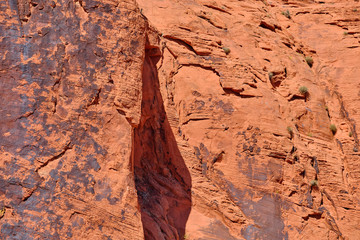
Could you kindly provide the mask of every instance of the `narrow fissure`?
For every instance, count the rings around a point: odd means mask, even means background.
[[[152,56],[149,48],[146,51],[143,69],[142,106],[140,124],[134,129],[133,136],[133,166],[135,181],[141,213],[141,217],[144,230],[144,235],[146,240],[172,239],[183,239],[185,232],[185,227],[191,208],[191,181],[190,174],[179,151],[176,141],[167,118],[159,88],[159,82],[156,64],[160,56]]]

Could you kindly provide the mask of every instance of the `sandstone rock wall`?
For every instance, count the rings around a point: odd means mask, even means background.
[[[360,57],[360,4],[356,1],[223,1],[129,0],[75,1],[65,0],[51,1],[9,0],[0,2],[0,100],[0,158],[0,234],[3,239],[273,239],[358,239],[360,235],[360,159],[358,134],[360,91],[359,72]],[[307,87],[307,93],[299,93],[299,87]],[[336,131],[330,131],[331,124],[336,125]]]
[[[141,109],[142,68],[144,57],[146,23],[134,1],[12,1],[0,1],[0,47],[1,111],[0,140],[1,150],[0,183],[1,205],[6,210],[1,220],[1,239],[143,239],[141,216],[138,205],[134,179],[131,167],[133,127],[140,122]]]

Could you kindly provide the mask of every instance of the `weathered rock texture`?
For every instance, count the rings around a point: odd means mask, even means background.
[[[0,233],[1,239],[228,239],[360,239],[360,159],[358,129],[360,122],[360,3],[356,1],[320,1],[157,0],[78,0],[0,0]],[[298,91],[303,85],[309,90],[303,94]],[[337,127],[336,132],[330,130],[331,123]]]
[[[1,203],[5,208],[5,214],[1,220],[1,239],[130,239],[143,239],[142,226],[131,162],[133,141],[133,126],[139,123],[141,114],[142,70],[144,58],[145,33],[147,24],[141,15],[134,1],[105,1],[101,2],[87,1],[12,1],[0,1],[0,33],[1,123],[0,127],[1,145],[1,167],[0,183]]]

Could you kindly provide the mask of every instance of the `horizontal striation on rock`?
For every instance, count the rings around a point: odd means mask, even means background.
[[[139,1],[139,8],[161,35],[162,59],[157,65],[161,92],[164,100],[164,106],[181,154],[189,169],[192,181],[192,207],[186,227],[185,238],[193,239],[356,239],[359,234],[357,227],[360,223],[358,185],[358,142],[356,125],[358,121],[356,113],[359,87],[356,79],[358,34],[356,30],[358,14],[356,8],[358,4],[350,5],[341,2],[331,3],[326,1],[319,3],[296,1],[182,1]],[[337,128],[335,132],[330,131],[333,123]],[[347,37],[343,44],[338,41]]]
[[[2,239],[271,239],[358,239],[360,222],[360,158],[358,133],[360,88],[359,82],[360,4],[356,1],[289,1],[281,0],[247,1],[103,0],[99,1],[41,0],[0,0],[0,169],[0,235]]]

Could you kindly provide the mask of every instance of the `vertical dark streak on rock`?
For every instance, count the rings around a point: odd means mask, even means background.
[[[23,37],[24,35],[23,25],[21,19],[20,15],[19,4],[18,0],[8,0],[9,4],[9,5],[11,9],[16,11],[18,22],[19,20],[20,30],[20,37]]]
[[[354,120],[349,117],[349,114],[346,109],[343,102],[342,97],[339,92],[335,92],[336,95],[340,104],[340,111],[343,116],[348,122],[351,128],[352,134],[353,132],[353,137],[355,142],[354,147],[354,151],[355,149],[358,150],[359,148],[359,141],[356,130],[356,124]]]
[[[185,226],[191,210],[191,177],[177,146],[171,127],[167,118],[160,91],[156,64],[160,57],[151,55],[151,49],[146,50],[143,70],[142,107],[140,125],[133,130],[133,149],[132,166],[134,169],[135,183],[138,195],[138,199],[140,206],[144,231],[145,239],[183,239],[185,232]]]

